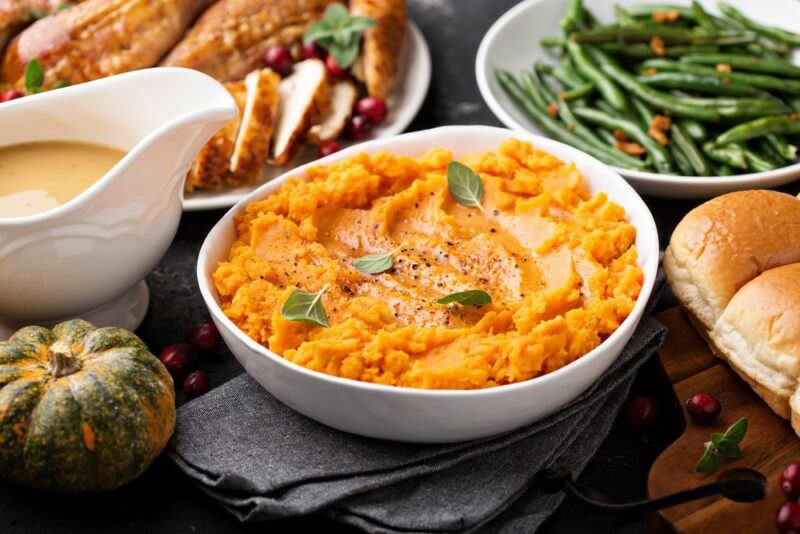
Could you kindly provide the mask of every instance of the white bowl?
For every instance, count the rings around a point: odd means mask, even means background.
[[[495,69],[504,69],[516,74],[522,69],[530,69],[535,62],[541,60],[553,64],[558,60],[553,53],[541,47],[539,42],[543,37],[561,36],[560,22],[567,10],[568,2],[564,0],[526,0],[517,5],[498,19],[482,39],[476,58],[476,77],[481,94],[492,111],[503,124],[516,131],[542,132],[535,124],[505,93],[495,79]],[[773,187],[788,183],[800,178],[800,162],[772,171],[725,177],[704,177],[676,176],[616,168],[640,193],[671,198],[708,198],[732,191],[748,189]],[[788,29],[800,33],[800,2],[793,0],[772,0],[757,2],[750,0],[726,0],[754,20]],[[603,21],[612,21],[614,4],[626,6],[650,3],[665,3],[658,0],[587,0],[585,5]],[[718,13],[716,0],[700,0],[711,13]],[[670,0],[670,4],[691,5],[689,0]],[[794,63],[800,63],[800,54],[796,50],[793,57]]]
[[[413,120],[423,103],[429,87],[431,75],[431,62],[429,48],[422,33],[413,21],[409,20],[406,42],[403,48],[397,84],[388,101],[389,113],[385,121],[373,130],[372,135],[376,138],[388,137],[403,132]],[[261,183],[267,182],[302,164],[317,160],[317,146],[305,146],[294,160],[285,165],[268,165],[264,168],[259,184],[215,190],[198,190],[187,194],[184,200],[184,211],[198,211],[225,208],[229,208],[250,193]]]
[[[518,428],[551,414],[586,389],[616,358],[632,334],[643,313],[655,279],[659,258],[658,236],[652,215],[637,193],[613,170],[590,156],[559,142],[525,133],[515,133],[505,129],[482,126],[449,126],[368,142],[327,157],[313,164],[330,164],[361,152],[374,153],[381,150],[418,157],[432,147],[448,147],[458,156],[466,153],[496,149],[502,140],[515,137],[528,141],[568,162],[573,162],[580,168],[593,192],[603,191],[627,210],[628,219],[637,229],[636,244],[645,278],[641,294],[631,314],[613,334],[593,351],[555,372],[520,383],[479,390],[426,390],[380,385],[336,377],[310,370],[284,359],[248,337],[222,312],[211,275],[219,261],[225,260],[235,235],[234,218],[252,201],[266,197],[280,187],[289,176],[302,176],[310,165],[305,165],[261,187],[231,209],[210,232],[200,251],[197,271],[200,290],[213,318],[229,348],[248,372],[267,390],[287,405],[307,416],[334,428],[366,436],[402,441],[431,443],[463,441],[491,435]]]

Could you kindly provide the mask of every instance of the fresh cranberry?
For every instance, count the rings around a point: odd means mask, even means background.
[[[780,478],[780,487],[789,499],[796,500],[800,497],[800,461],[796,461],[789,464],[782,472]]]
[[[328,140],[321,143],[318,148],[318,157],[320,158],[325,157],[341,150],[341,146],[337,141],[333,140]]]
[[[367,117],[360,115],[354,115],[348,122],[347,132],[349,137],[354,140],[362,140],[369,136],[372,130],[373,126],[372,122]]]
[[[4,103],[21,97],[24,95],[20,91],[13,89],[0,93],[0,103]]]
[[[187,343],[175,343],[164,348],[159,357],[159,358],[175,381],[180,380],[184,375],[192,370],[197,364],[197,354],[192,346]]]
[[[329,54],[325,61],[327,71],[329,75],[335,78],[340,78],[346,74],[347,70],[339,65],[336,61],[333,56]]]
[[[216,354],[223,347],[224,342],[216,326],[212,323],[198,323],[189,328],[186,335],[186,340],[200,355],[209,356]]]
[[[775,515],[774,521],[777,529],[780,533],[795,534],[800,533],[800,505],[793,502],[786,502],[779,507]]]
[[[658,422],[660,413],[660,409],[656,401],[651,397],[644,395],[635,395],[629,402],[626,408],[626,414],[627,420],[630,426],[638,430],[649,430],[655,427]]]
[[[718,417],[721,411],[721,405],[716,398],[706,393],[698,392],[691,396],[687,401],[687,412],[694,421],[702,424],[711,422]]]
[[[183,391],[187,398],[192,399],[200,396],[206,393],[210,390],[210,384],[207,372],[200,370],[191,373],[186,376],[183,381],[182,386]]]
[[[355,110],[358,115],[362,115],[370,119],[373,124],[379,124],[383,122],[387,116],[388,110],[387,106],[384,100],[376,97],[369,96],[361,99],[356,103]]]
[[[282,76],[286,76],[291,73],[293,63],[290,48],[283,46],[272,46],[265,52],[264,61],[266,66]]]
[[[300,48],[300,55],[302,59],[312,59],[314,58],[324,60],[325,59],[326,51],[320,46],[314,42],[309,43],[303,43]]]

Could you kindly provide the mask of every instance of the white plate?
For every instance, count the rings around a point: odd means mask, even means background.
[[[388,99],[389,115],[383,124],[375,128],[373,138],[380,138],[395,135],[404,131],[414,118],[422,105],[429,87],[431,75],[431,62],[429,49],[424,37],[416,24],[409,20],[406,44],[403,48],[397,87],[393,95]],[[198,191],[187,194],[184,200],[184,211],[199,211],[231,207],[256,188],[293,168],[317,159],[317,150],[315,146],[305,146],[292,161],[283,166],[272,165],[265,167],[261,181],[245,187],[230,188],[213,191]]]
[[[209,233],[198,255],[197,276],[202,296],[229,349],[248,372],[267,390],[290,407],[307,416],[338,429],[370,437],[413,442],[456,442],[488,436],[521,427],[553,413],[589,387],[615,360],[633,333],[642,315],[656,277],[659,259],[658,236],[653,218],[646,205],[629,184],[608,166],[570,146],[547,138],[486,126],[449,126],[371,141],[342,151],[321,160],[319,164],[328,165],[362,151],[372,154],[382,150],[418,158],[433,146],[451,149],[456,156],[483,150],[495,150],[502,140],[515,136],[565,161],[574,163],[584,175],[591,192],[603,192],[626,209],[627,219],[636,229],[637,260],[644,273],[644,284],[634,309],[615,332],[589,353],[554,372],[522,382],[479,390],[426,390],[375,384],[332,376],[302,367],[274,353],[247,336],[222,312],[212,275],[219,262],[224,260],[236,235],[235,218],[250,202],[272,195],[290,176],[303,176],[309,165],[298,168],[257,189],[224,215]]]
[[[567,0],[527,0],[517,5],[498,19],[483,38],[476,59],[476,73],[478,85],[483,98],[499,120],[511,129],[541,133],[540,129],[511,101],[496,81],[494,73],[496,69],[505,69],[516,74],[522,69],[530,69],[535,61],[542,60],[554,65],[558,58],[538,44],[541,38],[561,35],[560,22],[569,6]],[[673,198],[709,198],[729,191],[779,186],[800,178],[800,162],[786,167],[767,172],[746,174],[728,177],[687,177],[635,171],[622,168],[616,168],[640,193]],[[796,0],[726,0],[756,21],[785,28],[800,33],[800,3]],[[604,21],[613,21],[613,5],[625,6],[650,3],[665,3],[659,0],[586,0],[586,7]],[[700,0],[711,13],[719,13],[716,0]],[[673,4],[691,5],[689,0],[669,0]],[[793,62],[800,64],[800,52],[794,51]]]

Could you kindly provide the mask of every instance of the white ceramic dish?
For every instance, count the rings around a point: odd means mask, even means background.
[[[415,117],[423,103],[429,87],[431,75],[431,61],[428,46],[422,33],[413,22],[409,21],[406,45],[403,49],[403,55],[397,87],[387,103],[389,107],[389,114],[385,122],[373,130],[373,138],[380,138],[396,135],[404,131]],[[252,186],[224,189],[217,191],[198,191],[188,194],[184,200],[184,211],[198,211],[225,208],[229,208],[254,190],[258,186],[275,178],[302,164],[310,162],[317,158],[316,147],[306,146],[294,160],[283,166],[266,166],[263,172],[261,182]]]
[[[378,385],[331,376],[310,370],[284,359],[252,340],[230,321],[221,310],[211,275],[219,261],[224,260],[235,236],[234,219],[251,201],[271,195],[289,176],[301,176],[310,165],[305,165],[261,187],[241,201],[223,217],[207,236],[199,255],[197,273],[201,292],[214,320],[229,348],[249,373],[267,390],[292,408],[320,422],[339,429],[371,437],[413,442],[454,442],[483,437],[518,428],[552,413],[586,389],[616,358],[632,334],[641,317],[655,279],[659,258],[658,237],[654,221],[644,202],[618,174],[592,157],[562,143],[529,134],[518,134],[505,129],[481,126],[450,126],[368,142],[322,159],[316,163],[329,164],[362,151],[373,153],[382,150],[418,157],[432,147],[449,147],[457,155],[484,150],[494,150],[504,138],[517,137],[526,140],[566,161],[575,163],[584,173],[592,191],[604,191],[627,210],[629,220],[638,230],[636,244],[645,279],[641,295],[632,313],[614,333],[596,349],[569,365],[550,374],[521,383],[474,391],[435,391]]]
[[[196,71],[171,67],[137,71],[0,104],[0,146],[35,141],[79,141],[106,144],[128,152],[106,175],[74,199],[54,209],[31,216],[0,219],[0,341],[23,324],[46,324],[80,315],[100,326],[113,325],[135,330],[147,310],[148,294],[143,279],[158,263],[172,241],[182,213],[183,178],[200,149],[218,128],[236,116],[236,106],[230,94],[216,81]]]
[[[558,60],[552,53],[542,48],[538,43],[543,37],[560,35],[560,21],[567,10],[568,2],[564,0],[526,0],[517,5],[498,19],[483,38],[476,57],[476,77],[481,94],[492,111],[503,124],[516,131],[541,132],[538,128],[506,95],[495,79],[495,69],[505,69],[516,74],[522,69],[530,69],[535,61],[542,60],[552,64]],[[726,177],[697,177],[675,176],[616,168],[641,194],[675,198],[707,198],[731,191],[779,186],[800,178],[800,162],[783,168],[765,172]],[[726,0],[754,20],[788,29],[800,33],[800,2],[793,0],[768,0],[757,2],[750,0]],[[613,21],[613,8],[616,3],[622,6],[651,3],[665,3],[658,0],[587,0],[585,5],[603,21]],[[716,0],[700,0],[711,13],[718,13]],[[691,5],[689,0],[670,0],[672,4]],[[796,50],[793,60],[800,65],[800,54]]]

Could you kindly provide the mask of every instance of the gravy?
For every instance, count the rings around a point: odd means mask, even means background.
[[[73,199],[101,178],[126,154],[122,150],[96,144],[65,141],[46,141],[19,144],[0,147],[0,218],[28,216],[50,210]]]

